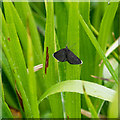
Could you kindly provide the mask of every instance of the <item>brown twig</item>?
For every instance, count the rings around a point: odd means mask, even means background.
[[[43,64],[39,64],[39,65],[34,66],[34,72],[35,72],[43,68]],[[30,72],[28,70],[27,68],[27,72]]]
[[[91,113],[90,112],[83,109],[81,109],[81,114],[88,117],[89,118],[91,118]],[[99,115],[100,118],[104,118],[105,120],[106,116],[100,115]]]
[[[90,76],[97,79],[105,80],[110,82],[114,82],[116,81],[106,78],[100,77],[92,75]]]

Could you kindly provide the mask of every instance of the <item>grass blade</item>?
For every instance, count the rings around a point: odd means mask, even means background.
[[[105,56],[108,57],[110,53],[116,49],[120,44],[120,37],[109,47],[110,48],[106,51]]]
[[[106,49],[106,48],[109,35],[110,35],[111,28],[116,12],[118,7],[118,3],[116,2],[117,3],[112,2],[114,3],[109,4],[111,5],[107,4],[104,15],[101,22],[99,31],[98,42],[100,46],[103,51],[104,54]],[[103,76],[103,63],[99,68],[100,59],[101,61],[101,57],[98,52],[97,54],[96,52],[95,61],[95,65],[94,69],[95,73],[93,73],[97,76]],[[98,100],[96,100],[94,104],[94,106],[98,106],[99,102],[102,102]],[[102,84],[102,81],[98,80],[98,83],[101,84]],[[104,4],[103,2],[103,4],[102,7]]]
[[[21,78],[19,79],[21,79],[25,90],[28,91],[27,87],[27,79],[28,81],[27,76],[26,66],[23,54],[20,44],[17,34],[15,27],[15,25],[13,19],[11,15],[12,13],[11,14],[9,3],[5,2],[4,1],[4,6],[6,19],[8,24],[8,26],[7,26],[9,31],[9,35],[5,36],[6,38],[6,42],[10,52],[12,58],[15,63],[16,67],[17,68],[20,68],[18,69],[17,69],[19,77]],[[18,55],[17,57],[15,56]],[[28,93],[30,92],[26,92]],[[11,40],[8,40],[9,39]]]
[[[22,21],[25,28],[27,29],[27,25],[26,25],[29,18],[29,23],[30,23],[29,25],[31,37],[32,42],[33,46],[34,61],[34,65],[37,65],[43,63],[43,54],[41,42],[37,29],[37,27],[35,23],[34,19],[32,15],[31,10],[29,6],[29,3],[25,2],[16,2],[14,3],[20,18],[21,18]],[[45,90],[43,78],[43,71],[41,70],[36,73],[37,79],[37,90],[39,91],[38,94],[38,98]],[[27,37],[27,33],[26,31],[22,31],[26,33],[25,36],[26,39]],[[17,17],[17,15],[13,17],[17,18],[16,19],[16,20],[20,20]],[[21,40],[24,41],[24,40],[25,39]],[[19,26],[18,23],[17,25]],[[40,85],[42,86],[39,86]]]
[[[81,23],[83,27],[90,39],[92,43],[101,57],[103,60],[106,66],[110,72],[114,79],[117,85],[118,83],[118,78],[114,70],[109,62],[105,56],[103,51],[100,46],[95,37],[87,25],[83,19],[81,15],[79,17],[80,23]]]
[[[4,19],[2,19],[4,24],[3,25],[3,30],[5,35],[5,39],[2,40],[4,41],[3,45],[6,49],[7,53],[6,51],[6,56],[9,62],[10,66],[13,71],[13,74],[16,80],[16,85],[17,83],[18,89],[19,89],[22,96],[23,100],[24,107],[26,114],[27,117],[31,117],[31,111],[27,96],[25,92],[26,91],[28,91],[27,93],[29,93],[28,89],[27,84],[27,71],[23,55],[20,45],[16,31],[15,26],[13,22],[12,17],[8,16],[10,15],[11,15],[11,14],[8,8],[9,8],[9,3],[5,2],[4,1],[4,6],[6,18],[8,23],[10,24],[8,25],[6,24],[4,18],[5,17],[1,17]],[[4,29],[6,26],[7,30]],[[18,55],[17,57],[15,56]]]
[[[80,30],[79,35],[80,33],[79,37],[80,51],[80,57],[83,61],[82,69],[81,70],[81,74],[80,78],[85,80],[94,81],[92,80],[94,79],[89,76],[94,73],[94,66],[95,52],[96,52],[94,47],[91,42],[90,39],[82,26],[80,22],[79,27],[79,32]],[[81,14],[85,21],[88,26],[90,27],[90,1],[88,0],[88,2],[81,2],[79,5],[79,13]],[[85,100],[84,95],[82,95],[82,107],[83,109],[87,109],[87,106]],[[96,82],[95,79],[94,82]]]
[[[27,26],[27,21],[29,18],[30,27],[29,25],[31,37],[32,43],[34,47],[34,48],[37,53],[36,53],[39,57],[40,62],[42,63],[42,57],[43,59],[42,54],[42,46],[40,40],[40,38],[38,32],[36,28],[36,26],[32,13],[30,9],[29,4],[28,2],[19,2],[21,3],[15,2],[15,5],[18,12],[24,24],[24,26],[28,27]]]
[[[120,36],[108,49],[105,54],[106,58],[107,57],[120,45]],[[100,67],[103,62],[103,60],[102,60],[99,65]],[[119,63],[119,58],[116,56],[118,59],[117,59]],[[114,54],[116,54],[115,52]]]
[[[54,85],[45,92],[40,98],[38,102],[39,103],[45,98],[53,94],[60,92],[76,92],[82,94],[83,94],[83,90],[82,85],[84,84],[86,91],[87,94],[91,96],[99,98],[103,100],[105,100],[111,102],[112,102],[113,98],[115,94],[115,91],[113,90],[98,84],[86,81],[80,80],[69,80],[65,81],[58,83]]]
[[[102,20],[100,27],[99,35],[98,40],[98,42],[100,46],[104,53],[105,53],[106,48],[107,44],[108,37],[110,33],[112,24],[118,7],[118,2],[113,2],[109,5],[108,5],[106,9],[103,17]],[[95,75],[98,76],[102,76],[103,70],[103,65],[100,67],[98,66],[101,59],[100,55],[97,53],[96,52],[95,63]],[[117,81],[116,82],[117,84]]]
[[[85,98],[88,108],[91,113],[91,117],[94,118],[99,118],[95,109],[90,99],[87,94],[83,83],[83,89]]]
[[[94,15],[90,18],[92,18],[92,24],[95,28],[98,32],[99,31],[101,20],[101,18],[105,9],[105,5],[109,6],[108,5],[106,2],[95,2],[96,6],[93,11],[94,12],[90,12]]]
[[[119,100],[118,102],[119,98],[117,97],[119,97],[118,93],[119,95],[118,91],[118,87],[117,90],[117,91],[115,95],[112,103],[110,103],[108,111],[108,118],[119,118],[118,114],[119,112],[119,108],[118,110],[119,106]]]
[[[3,88],[2,84],[2,80],[1,77],[2,79],[1,72],[0,70],[0,99],[1,97],[0,102],[0,109],[1,107],[0,112],[0,116],[1,120],[3,118],[13,118],[13,117],[8,106],[5,101]]]
[[[67,32],[68,18],[67,9],[64,3],[62,2],[60,3],[56,2],[55,5],[56,20],[57,22],[57,35],[59,43],[61,49],[65,47],[67,43]],[[62,17],[61,15],[62,13]],[[64,23],[64,27],[63,25]]]
[[[55,51],[55,35],[54,30],[55,32],[54,27],[54,14],[53,3],[51,2],[46,2],[46,16],[47,14],[46,21],[45,37],[44,58],[43,71],[45,79],[47,89],[51,86],[57,82],[58,82],[58,66],[57,62],[53,56],[53,54]],[[59,94],[49,97],[50,105],[52,112],[53,118],[59,118],[63,117],[63,112],[62,107],[61,96],[62,95]],[[57,97],[57,101],[56,99]]]
[[[67,41],[69,44],[68,49],[70,45],[71,46],[74,45],[75,50],[73,50],[73,53],[79,57],[79,14],[78,5],[79,5],[78,3],[74,3],[70,2],[69,5],[69,9],[68,26],[67,37]],[[81,101],[80,96],[80,94],[74,93],[65,93],[65,107],[66,113],[69,118],[80,118],[81,116],[81,109],[80,111],[81,106],[80,99]],[[80,79],[80,73],[81,69],[80,65],[72,65],[67,62],[66,65],[66,80],[69,80]]]
[[[81,73],[81,79],[90,79],[88,80],[93,81],[93,79],[89,76],[94,73],[94,68],[93,70],[94,66],[95,53],[95,49],[92,44],[89,37],[88,36],[81,24],[80,22],[80,29],[79,27],[80,33],[80,44],[79,42],[80,46],[80,57],[83,61],[83,63]],[[90,26],[90,22],[89,18],[90,14],[90,2],[83,2],[79,4],[79,11],[87,25]],[[88,69],[87,71],[85,70]]]
[[[29,81],[28,85],[29,87],[30,98],[29,102],[30,100],[31,109],[33,117],[34,118],[39,118],[39,113],[37,101],[37,95],[36,91],[37,93],[36,87],[36,83],[35,74],[33,69],[34,65],[34,61],[33,57],[32,46],[30,35],[29,31],[29,27],[28,25],[27,31],[28,29],[28,73]],[[29,21],[28,24],[29,25]]]

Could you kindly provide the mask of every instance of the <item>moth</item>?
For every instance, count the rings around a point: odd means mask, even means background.
[[[71,64],[82,64],[83,63],[82,60],[80,60],[71,50],[70,51],[66,45],[66,48],[64,48],[54,53],[53,55],[58,61],[63,62],[67,61]]]

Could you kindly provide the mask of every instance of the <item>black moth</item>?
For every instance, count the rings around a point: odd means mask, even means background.
[[[53,54],[54,57],[61,62],[63,62],[67,61],[71,64],[82,64],[82,60],[79,59],[73,52],[69,50],[67,46],[65,46],[67,47],[58,51]]]

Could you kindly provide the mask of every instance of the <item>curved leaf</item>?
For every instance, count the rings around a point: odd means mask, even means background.
[[[108,57],[111,52],[112,54],[112,50],[113,52],[120,44],[120,37],[109,47],[110,48],[106,51],[105,56]]]
[[[99,98],[103,100],[105,100],[111,102],[115,93],[115,91],[113,90],[98,84],[86,81],[78,80],[68,80],[66,81],[65,81],[58,83],[54,85],[45,92],[40,98],[38,102],[39,103],[45,98],[53,94],[61,92],[75,92],[83,94],[83,89],[82,85],[84,84],[86,91],[87,94],[91,96]]]

